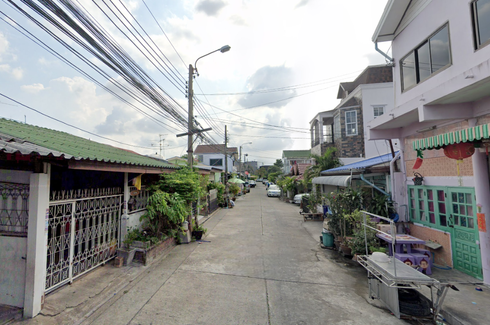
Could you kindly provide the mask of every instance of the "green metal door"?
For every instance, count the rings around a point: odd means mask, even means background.
[[[448,225],[452,228],[452,243],[454,268],[480,279],[482,279],[482,268],[478,229],[476,215],[475,193],[473,188],[448,188],[448,194],[450,206],[450,216]]]

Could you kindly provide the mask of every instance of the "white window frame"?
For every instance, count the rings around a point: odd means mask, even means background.
[[[357,112],[356,110],[353,110],[349,111],[345,111],[345,124],[346,136],[354,136],[358,135],[358,129],[357,116]],[[347,117],[349,113],[354,113],[354,122],[347,122]],[[348,126],[351,125],[354,124],[355,126],[355,133],[350,133],[351,128]]]
[[[373,105],[373,112],[374,118],[376,118],[384,114],[384,109],[385,105]],[[379,110],[381,110],[381,114],[379,114]]]

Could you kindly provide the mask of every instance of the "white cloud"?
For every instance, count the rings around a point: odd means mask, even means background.
[[[2,72],[10,74],[13,78],[17,80],[21,80],[23,76],[23,69],[19,67],[15,68],[13,68],[8,64],[2,64],[4,65],[0,65],[0,72]]]
[[[2,62],[2,57],[7,51],[9,47],[9,43],[7,39],[4,35],[4,34],[0,32],[0,62]]]
[[[22,85],[21,88],[22,89],[27,92],[35,94],[39,93],[41,91],[47,89],[42,85],[44,84],[36,83],[35,84],[29,85]]]
[[[23,69],[19,67],[20,68],[16,68],[12,69],[11,73],[13,77],[17,80],[21,80],[23,76]]]

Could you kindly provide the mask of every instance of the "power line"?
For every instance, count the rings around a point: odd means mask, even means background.
[[[1,96],[19,105],[37,113],[48,118],[63,124],[70,127],[74,128],[78,130],[89,134],[106,140],[125,145],[138,148],[150,149],[154,149],[153,148],[147,147],[128,144],[120,141],[105,137],[89,131],[83,129],[74,125],[68,123],[56,118],[49,115],[31,107],[20,102],[2,93],[0,93],[0,97]]]

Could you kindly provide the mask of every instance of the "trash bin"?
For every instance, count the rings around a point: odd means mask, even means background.
[[[326,247],[333,247],[334,245],[334,238],[332,233],[327,231],[323,231],[322,233],[323,245]]]

